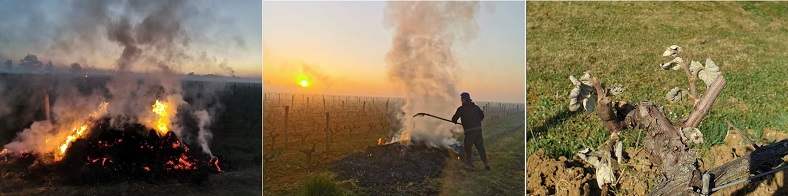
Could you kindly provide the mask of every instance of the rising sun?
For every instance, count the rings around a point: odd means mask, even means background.
[[[301,79],[300,84],[302,87],[307,87],[309,86],[309,82],[306,80],[302,80]]]
[[[310,86],[311,82],[307,76],[302,73],[297,76],[295,81],[296,81],[297,84],[304,88],[308,87]]]

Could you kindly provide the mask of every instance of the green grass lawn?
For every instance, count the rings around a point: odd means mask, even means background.
[[[628,90],[613,99],[633,101],[649,100],[665,106],[666,116],[673,122],[681,121],[692,110],[691,102],[669,103],[664,95],[673,87],[689,88],[684,71],[665,71],[658,66],[673,59],[660,56],[667,46],[675,44],[684,48],[683,59],[703,62],[710,57],[720,68],[728,83],[699,128],[705,136],[704,149],[721,142],[727,131],[726,119],[743,129],[754,129],[753,138],[760,138],[763,128],[785,130],[788,123],[786,96],[788,82],[778,77],[788,73],[788,3],[783,2],[528,2],[526,26],[527,54],[526,62],[527,122],[526,128],[528,157],[538,149],[544,149],[547,155],[556,158],[560,156],[573,157],[576,151],[585,147],[596,147],[610,137],[596,114],[568,111],[568,96],[572,86],[568,75],[580,76],[586,69],[595,72],[604,83],[621,84]],[[623,136],[625,148],[635,144],[638,131],[630,131]],[[706,92],[702,81],[697,81],[698,93]]]

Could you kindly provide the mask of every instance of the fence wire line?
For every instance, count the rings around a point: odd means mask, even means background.
[[[738,184],[752,180],[781,171],[781,170],[788,169],[788,165],[786,165],[773,170],[772,170],[759,174],[743,179],[742,179],[735,181],[719,186],[712,188],[711,191],[712,193],[724,188],[725,188]]]

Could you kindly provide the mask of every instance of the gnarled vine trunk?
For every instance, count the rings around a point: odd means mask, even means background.
[[[643,145],[646,151],[651,155],[649,160],[660,170],[659,180],[648,195],[697,195],[701,193],[703,188],[702,176],[705,172],[712,176],[710,186],[719,185],[746,178],[778,166],[782,162],[782,158],[788,154],[788,139],[771,145],[759,148],[753,152],[706,172],[701,171],[698,165],[698,150],[687,145],[681,128],[696,128],[707,114],[726,83],[724,77],[719,76],[710,86],[684,122],[674,124],[667,119],[662,110],[651,101],[643,101],[633,105],[624,101],[619,101],[614,106],[610,97],[606,96],[606,90],[601,85],[596,77],[592,78],[598,97],[597,113],[608,131],[612,132],[611,140],[605,144],[613,143],[618,139],[617,134],[623,130],[630,129],[638,129],[645,130],[647,134],[643,137]]]

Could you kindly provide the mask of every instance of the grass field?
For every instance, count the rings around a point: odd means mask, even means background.
[[[356,185],[355,179],[338,179],[330,168],[337,161],[355,152],[363,151],[369,146],[374,146],[380,138],[387,139],[391,138],[394,124],[388,116],[401,101],[397,99],[361,97],[342,97],[326,96],[326,107],[324,108],[321,95],[288,95],[266,94],[264,108],[264,183],[263,187],[266,195],[300,195],[306,186],[336,187],[341,194],[354,195],[368,195],[365,189]],[[523,145],[524,135],[522,131],[524,126],[522,106],[510,105],[507,113],[496,103],[489,103],[483,127],[486,147],[493,171],[487,172],[466,172],[458,161],[449,161],[439,178],[429,178],[421,183],[408,183],[395,185],[391,189],[400,191],[387,193],[391,195],[411,193],[438,192],[443,195],[472,195],[496,193],[506,195],[522,195],[524,177],[523,168],[524,162]],[[329,147],[330,151],[326,153],[325,130],[325,112],[330,112],[331,141]],[[286,149],[284,139],[284,105],[290,108],[288,119],[288,140]],[[315,145],[311,158],[304,152],[310,150]],[[325,177],[335,176],[328,183]],[[388,111],[385,104],[388,99],[390,105]],[[307,97],[310,102],[307,106]]]
[[[568,111],[568,96],[572,86],[568,76],[579,77],[586,69],[595,72],[604,83],[621,84],[628,90],[622,95],[616,96],[614,100],[627,100],[631,102],[650,100],[665,106],[665,111],[670,121],[677,122],[687,115],[692,108],[690,102],[670,103],[663,97],[673,87],[689,88],[684,71],[664,71],[658,65],[672,59],[660,56],[666,47],[675,44],[684,48],[683,59],[704,62],[708,57],[716,62],[727,81],[726,86],[699,128],[705,137],[704,149],[721,143],[726,133],[728,120],[740,128],[754,131],[753,138],[761,138],[763,129],[788,130],[787,96],[788,81],[779,78],[788,74],[788,5],[784,2],[527,2],[527,59],[526,71],[527,117],[527,156],[539,149],[544,149],[547,155],[554,158],[562,156],[571,158],[581,148],[598,146],[610,136],[596,114]],[[630,131],[623,136],[625,148],[634,145],[637,135],[637,131]],[[698,94],[704,93],[705,85],[698,80]]]
[[[490,165],[494,170],[482,172],[470,172],[460,169],[460,163],[454,162],[447,167],[444,171],[443,191],[440,195],[518,195],[523,194],[524,186],[523,182],[525,175],[524,176],[525,155],[522,153],[525,147],[522,143],[525,135],[522,132],[524,125],[522,112],[514,113],[510,116],[492,119],[484,125],[484,131],[485,146],[489,159]],[[477,168],[482,168],[477,161]]]

